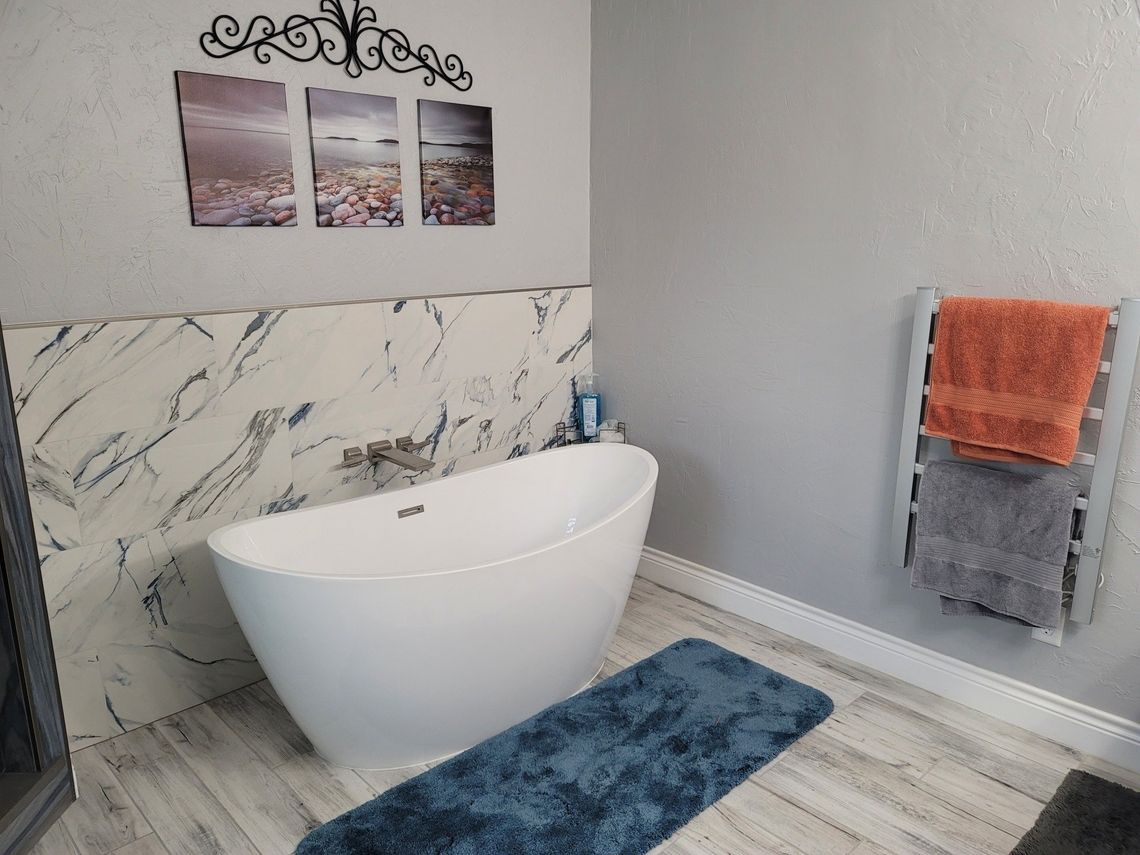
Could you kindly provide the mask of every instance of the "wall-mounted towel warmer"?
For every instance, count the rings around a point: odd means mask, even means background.
[[[1091,623],[1095,593],[1099,586],[1101,558],[1109,519],[1109,512],[1140,342],[1140,298],[1126,298],[1110,316],[1109,325],[1115,332],[1110,358],[1099,365],[1099,374],[1107,375],[1102,407],[1086,406],[1083,419],[1101,425],[1094,453],[1077,452],[1071,468],[1082,484],[1082,495],[1078,502],[1074,530],[1077,539],[1070,541],[1070,551],[1076,559],[1069,620]],[[917,289],[891,534],[891,559],[901,567],[908,566],[912,554],[913,524],[918,484],[928,451],[923,424],[931,357],[933,353],[940,299],[933,287]]]

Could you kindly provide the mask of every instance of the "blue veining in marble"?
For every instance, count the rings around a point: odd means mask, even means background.
[[[553,425],[571,412],[575,378],[591,366],[590,289],[546,290],[26,328],[6,333],[24,447],[25,468],[53,626],[72,747],[83,747],[259,678],[259,670],[225,600],[204,540],[212,530],[238,518],[286,511],[446,477],[545,447],[553,440]],[[411,433],[438,466],[424,473],[410,473],[388,463],[343,469],[342,448]]]

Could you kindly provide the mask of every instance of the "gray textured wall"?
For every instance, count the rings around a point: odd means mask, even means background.
[[[888,562],[887,541],[914,287],[933,284],[952,292],[1108,302],[1140,291],[1140,21],[1136,4],[1122,0],[943,2],[939,0],[762,0],[658,0],[652,3],[593,2],[592,279],[595,286],[596,361],[609,407],[663,463],[649,544],[959,658],[1130,718],[1140,717],[1140,406],[1134,398],[1104,564],[1108,580],[1091,627],[1068,626],[1061,649],[1031,641],[1025,630],[997,623],[942,618],[934,594],[910,591],[907,574]]]
[[[297,303],[583,284],[588,281],[589,0],[497,0],[487,8],[398,0],[369,1],[383,25],[399,27],[414,41],[460,55],[475,78],[471,91],[462,93],[441,82],[426,87],[420,74],[369,71],[355,81],[327,62],[297,63],[279,56],[261,66],[250,53],[214,60],[202,52],[197,39],[220,12],[245,22],[255,15],[317,14],[318,0],[0,0],[0,316],[8,324],[94,317],[212,310]],[[409,213],[419,210],[416,98],[483,104],[493,108],[497,225],[484,229],[426,228],[411,219],[401,231],[316,229],[313,200],[305,86],[397,96],[405,197]],[[300,224],[297,228],[257,230],[191,227],[173,71],[184,70],[285,82]]]

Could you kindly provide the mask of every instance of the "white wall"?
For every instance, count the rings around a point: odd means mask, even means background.
[[[382,23],[399,27],[415,41],[460,54],[475,78],[473,89],[462,94],[443,83],[425,87],[419,75],[374,71],[356,80],[323,61],[303,64],[280,58],[261,66],[248,54],[217,61],[203,54],[197,37],[224,11],[244,21],[256,13],[317,13],[318,0],[120,0],[4,1],[0,3],[0,317],[7,323],[204,310],[310,302],[577,284],[588,282],[589,8],[588,0],[500,0],[474,8],[409,0],[373,0]],[[316,229],[313,197],[303,190],[311,175],[305,100],[306,85],[398,96],[405,195],[410,215],[419,210],[416,99],[423,97],[488,105],[494,108],[497,225],[488,229],[426,228],[413,221],[399,231]],[[173,71],[181,69],[281,81],[287,85],[300,221],[298,228],[252,230],[190,227]]]
[[[914,288],[934,284],[951,293],[1000,294],[1107,303],[1140,291],[1140,23],[1136,4],[1122,0],[947,2],[940,0],[716,0],[658,0],[654,3],[596,0],[593,5],[592,234],[596,361],[611,414],[628,420],[632,434],[664,461],[649,544],[921,644],[1120,715],[1140,718],[1140,403],[1135,398],[1116,493],[1095,622],[1087,627],[1069,624],[1061,649],[1030,641],[1027,631],[1003,624],[941,617],[935,594],[910,591],[907,572],[890,565],[886,549]]]

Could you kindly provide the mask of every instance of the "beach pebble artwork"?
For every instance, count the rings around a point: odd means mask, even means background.
[[[398,163],[379,165],[374,173],[367,169],[352,169],[335,172],[317,172],[316,199],[319,226],[365,226],[390,227],[403,225],[403,205]]]
[[[176,75],[193,225],[202,226],[241,227],[295,226],[297,222],[295,190],[284,83],[179,71]]]
[[[473,157],[441,158],[425,164],[425,182],[423,208],[425,225],[494,225],[495,213],[492,162],[491,157],[475,156]]]
[[[296,203],[291,174],[264,174],[240,180],[220,178],[212,184],[202,184],[192,188],[192,204],[195,223],[202,225],[225,226],[296,226]]]
[[[308,97],[317,220],[318,227],[399,227],[403,225],[403,201],[399,152],[399,135],[396,99],[390,96],[308,88]]]
[[[420,99],[419,103],[421,175],[423,224],[434,226],[450,226],[461,225],[482,226],[495,225],[495,202],[491,108],[472,105]]]

